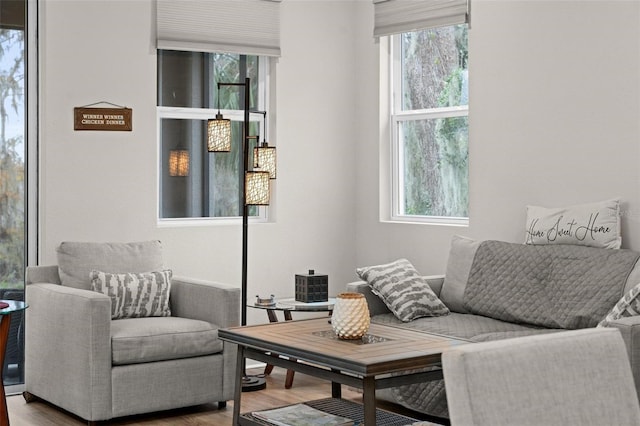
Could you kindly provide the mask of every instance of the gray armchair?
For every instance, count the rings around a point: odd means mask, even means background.
[[[58,249],[58,266],[27,267],[26,282],[26,299],[30,306],[26,314],[25,359],[25,400],[40,398],[92,422],[130,415],[214,402],[223,407],[233,398],[236,348],[217,339],[217,329],[239,325],[240,289],[226,285],[177,277],[171,279],[170,300],[171,316],[111,320],[111,300],[109,296],[90,290],[89,270],[96,269],[114,273],[155,271],[163,268],[160,242],[156,241],[139,243],[63,243]]]

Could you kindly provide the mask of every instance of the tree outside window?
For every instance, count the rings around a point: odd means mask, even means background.
[[[468,53],[467,42],[468,36],[467,25],[458,25],[401,34],[394,36],[394,56],[399,64],[393,76],[394,100],[392,121],[394,126],[394,159],[395,167],[394,186],[395,216],[416,217],[468,218]]]
[[[22,288],[24,284],[25,234],[24,205],[25,201],[24,130],[24,30],[0,29],[0,288]]]

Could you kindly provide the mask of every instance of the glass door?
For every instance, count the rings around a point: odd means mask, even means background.
[[[27,184],[29,180],[27,174],[28,165],[27,120],[26,69],[27,59],[27,0],[0,0],[0,299],[24,300],[24,274],[27,257]],[[24,380],[24,313],[11,316],[11,324],[3,369],[4,385],[11,387],[22,384]]]

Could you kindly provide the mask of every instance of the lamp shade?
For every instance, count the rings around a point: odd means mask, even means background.
[[[269,205],[270,199],[270,183],[269,172],[265,171],[247,171],[245,174],[245,205]]]
[[[169,156],[169,176],[188,176],[189,174],[190,158],[189,151],[184,149],[175,149],[170,151]]]
[[[221,114],[217,113],[215,119],[209,119],[207,124],[207,146],[209,152],[227,152],[231,151],[231,120],[223,118]]]
[[[256,169],[269,172],[270,176],[270,179],[276,179],[276,148],[268,146],[268,142],[263,142],[261,146],[254,148],[254,157],[253,155],[254,163],[254,169]]]

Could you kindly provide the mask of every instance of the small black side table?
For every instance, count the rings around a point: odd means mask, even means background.
[[[285,321],[291,321],[292,317],[291,313],[294,311],[299,312],[328,312],[331,317],[336,298],[330,298],[325,302],[314,302],[306,303],[297,301],[293,298],[284,298],[282,299],[276,299],[274,305],[253,304],[249,304],[248,307],[266,310],[270,323],[279,322],[275,311],[282,311],[284,316]],[[291,370],[287,370],[285,385],[286,390],[292,387],[295,371]],[[273,369],[273,365],[267,363],[264,373],[269,376]]]

